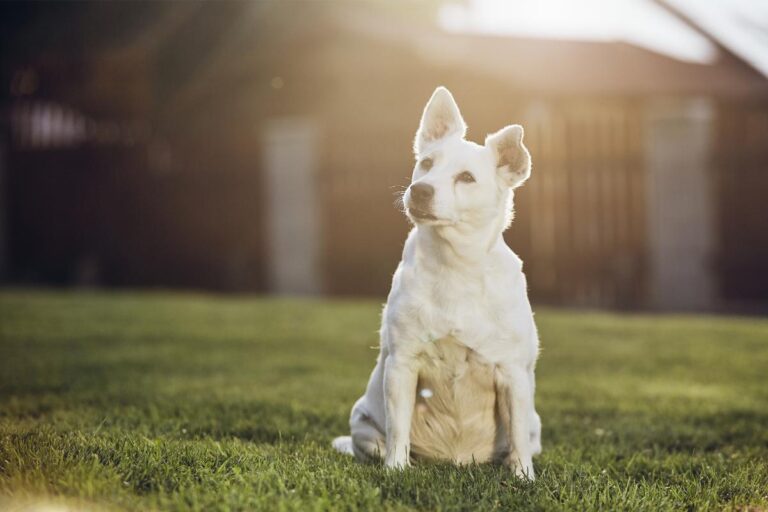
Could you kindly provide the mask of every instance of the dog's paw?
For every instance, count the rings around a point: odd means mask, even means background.
[[[512,469],[516,477],[525,480],[534,481],[535,477],[533,465],[531,457],[521,459],[515,453],[508,455],[504,462],[510,469]]]
[[[348,455],[354,455],[353,442],[351,436],[341,436],[334,439],[332,443],[332,447],[340,453]]]
[[[393,470],[403,470],[411,466],[410,462],[406,460],[407,461],[385,461],[385,468]]]
[[[408,457],[393,457],[387,456],[384,463],[386,468],[396,470],[402,470],[410,467],[410,462]]]

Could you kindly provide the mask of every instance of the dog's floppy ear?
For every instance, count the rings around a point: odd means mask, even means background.
[[[496,161],[497,171],[508,186],[513,188],[519,186],[530,176],[531,168],[531,160],[529,152],[523,143],[524,129],[519,125],[510,125],[495,133],[487,136],[485,142],[486,147],[490,148]]]
[[[431,144],[452,135],[459,134],[462,138],[466,132],[466,125],[461,115],[458,107],[451,93],[444,87],[440,86],[433,93],[424,110],[414,143],[414,150],[416,154],[421,153]]]

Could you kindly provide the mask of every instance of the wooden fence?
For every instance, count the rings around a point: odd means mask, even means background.
[[[270,292],[265,264],[269,241],[265,234],[265,187],[257,149],[218,151],[205,160],[193,151],[174,174],[148,171],[145,146],[120,148],[86,144],[73,149],[10,148],[7,181],[10,280],[73,283],[92,252],[103,268],[97,284],[184,286]],[[594,307],[634,308],[648,306],[650,269],[648,227],[647,106],[644,100],[562,100],[519,102],[513,113],[469,112],[466,118],[491,131],[512,120],[523,123],[534,166],[532,178],[515,193],[516,219],[505,235],[510,245],[523,259],[533,302]],[[333,295],[369,295],[384,299],[410,225],[394,203],[408,184],[413,162],[409,150],[415,122],[404,118],[401,110],[418,111],[419,105],[408,105],[395,112],[366,112],[367,103],[353,103],[355,115],[378,119],[362,137],[360,127],[332,117],[339,110],[331,105],[319,132],[318,185],[320,220],[320,290]],[[717,103],[711,166],[716,222],[716,254],[711,266],[720,297],[730,301],[764,301],[768,294],[768,238],[766,234],[768,171],[768,104]],[[483,133],[470,133],[472,139],[481,140]]]
[[[720,235],[716,260],[713,265],[718,276],[719,288],[722,298],[729,303],[765,303],[768,298],[768,102],[722,102],[719,106],[719,111],[714,148],[715,152],[714,182],[718,193],[718,231]]]
[[[645,178],[643,160],[644,142],[644,119],[642,106],[629,102],[599,104],[532,105],[524,119],[528,144],[534,158],[534,175],[516,199],[517,218],[509,234],[510,243],[524,257],[532,296],[545,302],[595,306],[635,306],[645,299]]]

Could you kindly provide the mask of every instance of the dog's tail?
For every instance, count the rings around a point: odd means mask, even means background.
[[[334,439],[332,443],[333,448],[339,452],[343,454],[354,455],[353,444],[351,436],[341,436]]]

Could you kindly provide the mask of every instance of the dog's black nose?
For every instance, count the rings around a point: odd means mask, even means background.
[[[417,183],[410,186],[410,190],[411,198],[416,203],[424,204],[431,200],[434,195],[434,189],[431,185],[423,183]]]

